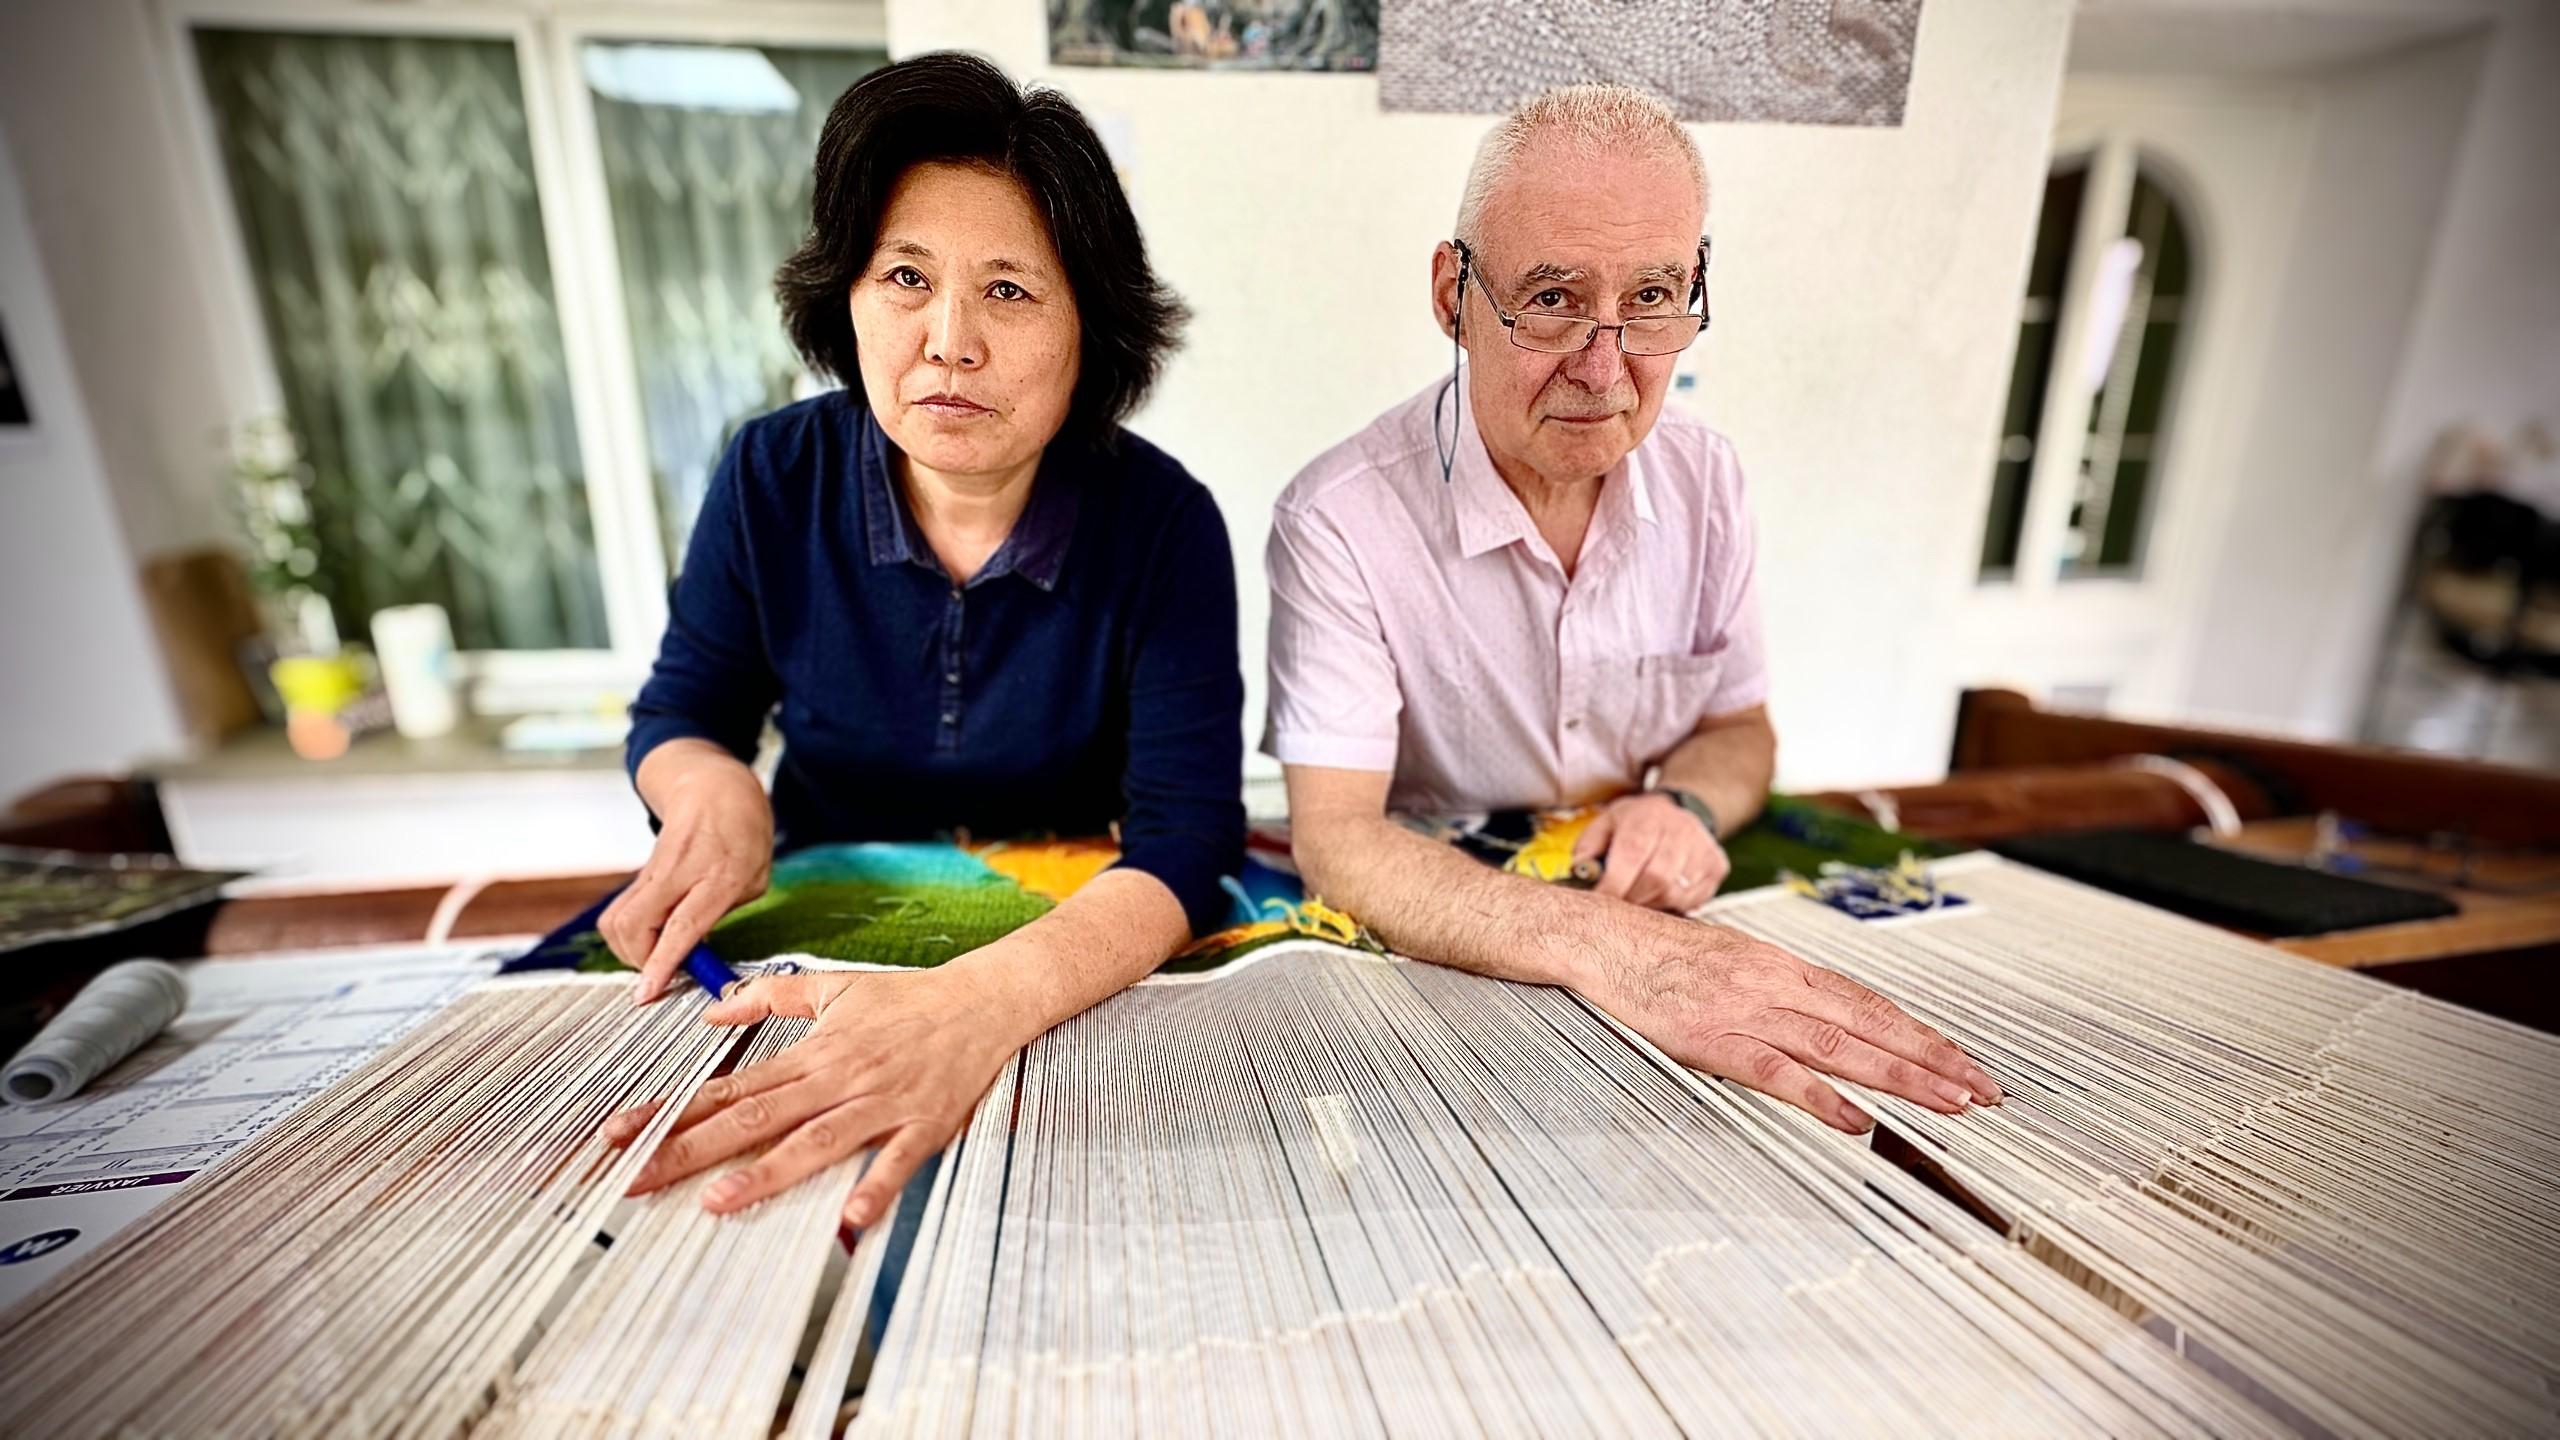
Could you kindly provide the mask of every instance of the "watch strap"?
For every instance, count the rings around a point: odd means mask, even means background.
[[[1665,796],[1700,821],[1711,838],[1721,838],[1720,826],[1713,809],[1692,792],[1675,787],[1657,786],[1650,792]]]

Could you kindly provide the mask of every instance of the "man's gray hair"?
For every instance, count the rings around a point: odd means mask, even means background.
[[[1701,205],[1707,200],[1708,182],[1699,147],[1667,104],[1643,90],[1617,83],[1590,83],[1551,88],[1516,107],[1487,133],[1477,149],[1459,208],[1455,235],[1474,243],[1485,204],[1532,142],[1559,142],[1578,155],[1662,153],[1683,163],[1696,183]]]

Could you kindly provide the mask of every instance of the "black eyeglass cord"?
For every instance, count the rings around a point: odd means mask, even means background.
[[[1460,333],[1463,319],[1464,295],[1469,275],[1471,256],[1464,242],[1454,242],[1461,258],[1456,297],[1451,323],[1452,365],[1451,375],[1435,398],[1433,416],[1434,436],[1443,474],[1444,486],[1451,483],[1460,426],[1463,422],[1463,393],[1459,391],[1461,346]],[[1442,445],[1440,437],[1440,413],[1454,393],[1458,397],[1458,408],[1452,419],[1447,445]]]

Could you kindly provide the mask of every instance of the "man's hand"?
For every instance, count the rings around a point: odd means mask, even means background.
[[[663,825],[645,868],[599,918],[598,931],[621,962],[643,972],[637,999],[645,1004],[663,995],[682,960],[729,910],[764,893],[769,881],[774,837],[771,807],[752,770],[703,742],[679,740],[660,746],[644,759],[641,787]]]
[[[1697,818],[1666,795],[1643,792],[1614,800],[1588,824],[1574,847],[1575,862],[1602,859],[1603,870],[1593,892],[1643,906],[1685,914],[1708,901],[1730,870],[1730,862],[1718,841]]]
[[[1312,890],[1362,918],[1389,946],[1406,955],[1506,980],[1571,988],[1684,1064],[1741,1081],[1855,1134],[1872,1124],[1815,1072],[1826,1072],[1952,1114],[1970,1102],[1999,1103],[2000,1086],[1951,1042],[1868,988],[1729,929],[1597,900],[1594,896],[1492,869],[1385,818],[1387,774],[1290,765],[1288,780],[1295,854]],[[1662,805],[1704,834],[1674,803],[1654,796],[1643,803]]]
[[[1945,1037],[1870,989],[1844,976],[1806,963],[1781,949],[1722,927],[1695,924],[1696,939],[1654,956],[1631,956],[1598,980],[1587,996],[1681,1063],[1729,1078],[1800,1107],[1844,1132],[1862,1133],[1874,1123],[1821,1078],[1819,1071],[1904,1097],[1943,1113],[1957,1113],[1973,1102],[1997,1104],[2002,1094],[1994,1079]]]
[[[779,1056],[704,1084],[634,1181],[630,1194],[647,1193],[773,1141],[761,1158],[714,1183],[704,1195],[705,1208],[723,1214],[754,1204],[875,1143],[880,1150],[846,1202],[842,1218],[849,1227],[866,1227],[885,1215],[917,1168],[959,1132],[1005,1062],[1038,1033],[1022,1034],[1015,1007],[987,990],[976,972],[947,966],[935,970],[770,976],[751,980],[705,1013],[711,1023],[742,1025],[771,1016],[815,1017],[817,1023],[804,1039]],[[659,1104],[652,1102],[609,1118],[600,1133],[612,1145],[624,1145],[644,1130]]]

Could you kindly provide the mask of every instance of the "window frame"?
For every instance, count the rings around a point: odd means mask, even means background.
[[[282,389],[197,52],[194,32],[208,28],[505,40],[514,49],[581,459],[609,640],[607,649],[467,652],[458,658],[484,713],[590,704],[598,691],[635,691],[650,669],[664,624],[669,580],[621,266],[583,47],[593,41],[835,47],[892,52],[884,1],[741,3],[554,0],[155,0],[157,77],[181,151],[180,204],[188,229],[211,242],[193,247],[196,286],[209,305],[228,408],[235,424],[283,412]]]
[[[2180,164],[2128,131],[2111,131],[2067,137],[2054,146],[2046,162],[2047,174],[2072,162],[2086,165],[2088,175],[2066,268],[2041,413],[2037,419],[2015,564],[2007,569],[1977,569],[1976,586],[2046,592],[2056,589],[2142,588],[2156,583],[2158,547],[2178,456],[2188,441],[2178,413],[2203,330],[2199,319],[2213,303],[2214,257],[2199,194]],[[2149,467],[2140,535],[2130,564],[2110,569],[2067,569],[2065,552],[2095,411],[2106,387],[2084,387],[2070,372],[2086,353],[2095,319],[2093,305],[2101,254],[2127,231],[2138,176],[2166,194],[2185,230],[2189,275]]]

